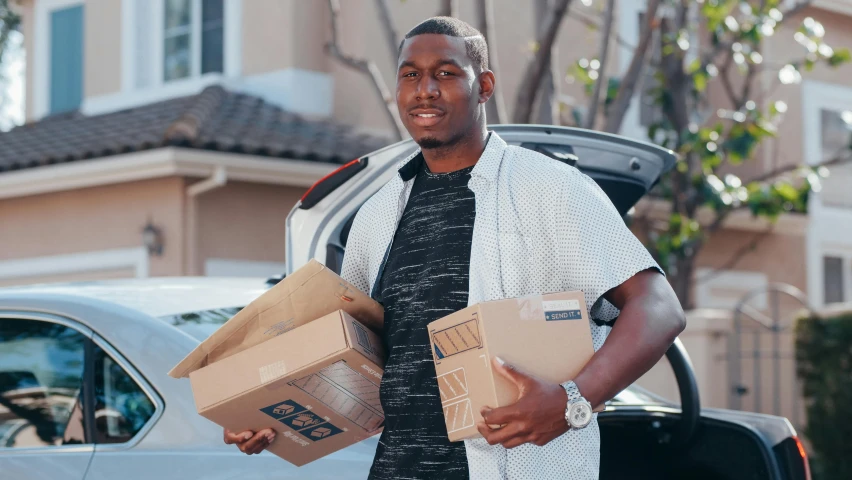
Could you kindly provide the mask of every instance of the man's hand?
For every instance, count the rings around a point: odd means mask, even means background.
[[[519,399],[515,404],[493,409],[485,406],[481,411],[484,421],[476,427],[490,445],[502,444],[506,448],[513,448],[526,443],[543,446],[566,432],[569,428],[564,415],[568,400],[566,392],[561,385],[547,382],[527,374],[495,357],[492,362],[495,370],[516,385],[519,391]],[[499,428],[492,428],[488,425],[503,426]]]
[[[228,429],[224,429],[224,442],[227,444],[236,444],[240,450],[248,455],[259,454],[270,445],[275,438],[275,432],[271,429],[267,429],[261,430],[256,433],[249,431],[238,433],[231,433]]]

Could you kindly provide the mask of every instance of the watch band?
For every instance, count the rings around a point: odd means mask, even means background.
[[[575,401],[583,398],[577,386],[574,381],[569,381],[561,385],[565,390],[568,397],[568,404],[572,403]]]
[[[566,392],[568,399],[565,412],[565,419],[570,429],[581,429],[586,427],[591,421],[594,415],[591,405],[581,394],[575,382],[571,381],[561,384]]]

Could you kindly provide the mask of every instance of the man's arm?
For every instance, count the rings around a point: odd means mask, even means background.
[[[644,270],[608,292],[603,296],[621,312],[604,344],[594,355],[574,380],[581,394],[593,405],[603,404],[643,375],[661,358],[680,332],[685,328],[685,317],[677,298],[664,276],[654,270]],[[567,394],[561,385],[543,381],[497,360],[494,368],[517,385],[520,393],[518,402],[509,406],[493,409],[484,408],[482,413],[485,422],[478,425],[479,431],[491,445],[500,444],[509,449],[525,443],[544,445],[569,430],[564,416],[567,403]],[[493,429],[487,425],[502,425],[503,428]]]

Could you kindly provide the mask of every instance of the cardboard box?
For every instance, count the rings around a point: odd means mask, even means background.
[[[257,430],[269,427],[280,433],[267,450],[299,466],[345,447],[381,431],[384,421],[378,394],[384,363],[384,353],[378,336],[383,324],[383,307],[314,259],[271,288],[232,317],[169,372],[173,378],[189,377],[198,413],[232,431]]]
[[[379,337],[341,309],[238,353],[219,360],[189,373],[198,413],[216,423],[235,432],[271,428],[277,432],[276,438],[267,450],[297,466],[301,466],[381,432],[384,424],[384,416],[379,399],[379,390],[383,369],[384,351]]]
[[[562,383],[572,379],[592,357],[594,351],[586,306],[582,292],[565,292],[486,302],[471,306],[428,324],[437,377],[448,434],[450,441],[481,437],[475,425],[483,419],[479,412],[484,405],[494,408],[516,403],[518,396],[516,386],[492,370],[491,358],[497,356],[523,370],[554,383]]]
[[[272,287],[240,311],[218,329],[169,372],[170,377],[179,378],[186,377],[190,372],[247,349],[337,310],[343,310],[376,332],[380,332],[383,324],[383,309],[381,305],[314,259]]]

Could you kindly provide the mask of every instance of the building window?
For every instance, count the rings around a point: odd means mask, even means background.
[[[846,300],[844,275],[845,271],[844,265],[846,259],[838,256],[823,256],[823,263],[824,291],[824,304],[844,302]]]
[[[163,77],[166,82],[213,72],[223,72],[224,58],[224,9],[223,0],[165,0],[164,14]]]
[[[82,5],[50,11],[49,96],[49,113],[53,114],[76,110],[81,104],[83,97],[83,66],[84,44],[83,40],[84,16],[84,9]]]

